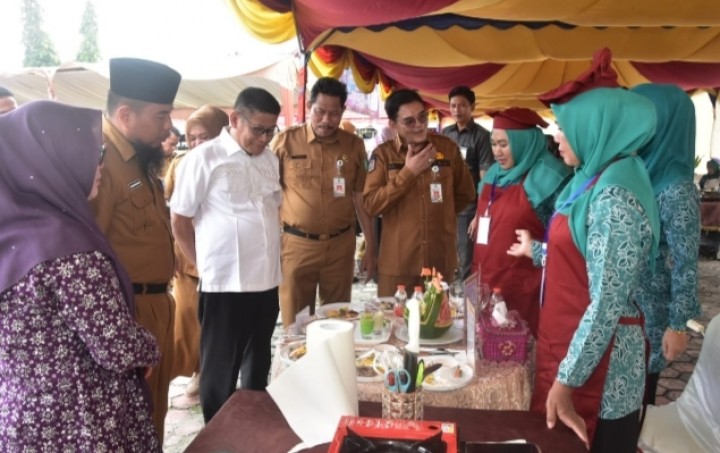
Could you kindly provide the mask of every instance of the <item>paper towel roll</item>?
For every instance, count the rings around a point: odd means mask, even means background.
[[[289,425],[303,442],[297,448],[307,448],[331,441],[339,421],[343,415],[358,415],[358,407],[353,332],[354,327],[352,323],[338,320],[320,320],[309,324],[307,328],[307,353],[290,366],[278,377],[268,385],[267,390],[285,417]]]
[[[347,321],[329,319],[314,321],[307,326],[307,348],[309,353],[322,342],[328,342],[329,347],[340,375],[349,401],[354,401],[357,407],[357,383],[354,349],[354,324]],[[357,408],[355,412],[357,415]]]

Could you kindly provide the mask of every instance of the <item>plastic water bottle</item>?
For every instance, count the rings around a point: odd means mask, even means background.
[[[493,289],[493,293],[491,297],[491,302],[490,311],[497,303],[501,302],[505,302],[501,292],[501,288],[499,287],[494,287]]]
[[[399,284],[401,285],[397,285],[397,290],[394,296],[396,302],[394,312],[397,317],[403,317],[405,307],[407,300],[407,294],[405,289],[405,285]]]
[[[427,309],[426,305],[424,301],[424,294],[422,290],[423,287],[419,285],[414,287],[414,291],[412,297],[414,299],[418,299],[418,305],[420,312],[421,320],[423,320],[426,313],[426,309]]]
[[[464,288],[464,283],[460,276],[459,271],[457,271],[455,280],[453,282],[450,286],[449,293],[449,300],[453,319],[462,316],[464,312],[465,301]]]

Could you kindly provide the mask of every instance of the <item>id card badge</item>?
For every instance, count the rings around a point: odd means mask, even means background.
[[[430,186],[430,198],[432,203],[443,203],[442,184],[440,183],[431,183]]]
[[[489,236],[490,222],[491,218],[487,216],[481,216],[478,220],[476,243],[482,245],[487,245],[489,241]]]
[[[462,156],[463,160],[466,160],[467,159],[467,155],[468,147],[462,146],[460,146],[459,149]]]
[[[343,197],[346,195],[345,184],[345,178],[343,177],[334,177],[333,180],[333,192],[335,197]]]

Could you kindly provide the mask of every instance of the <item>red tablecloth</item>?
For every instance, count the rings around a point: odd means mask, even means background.
[[[234,394],[187,448],[186,453],[233,453],[247,452],[284,453],[299,443],[299,439],[288,425],[271,397],[265,392],[238,390]],[[547,429],[544,417],[525,411],[496,411],[425,407],[425,420],[450,421],[457,423],[460,441],[504,441],[514,439],[526,439],[537,444],[543,452],[568,453],[587,452],[580,440],[567,428],[560,426],[552,430]],[[360,402],[360,416],[380,417],[381,412],[380,403]],[[330,444],[325,444],[306,451],[311,452],[326,452]]]

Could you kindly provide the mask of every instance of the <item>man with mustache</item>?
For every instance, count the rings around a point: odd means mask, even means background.
[[[139,323],[152,332],[156,339],[162,355],[160,363],[150,374],[147,380],[154,405],[153,420],[162,444],[164,431],[164,420],[167,410],[173,346],[174,302],[168,292],[168,284],[174,272],[174,252],[169,216],[158,174],[162,167],[164,160],[161,144],[168,136],[172,125],[170,115],[181,78],[180,74],[168,66],[152,61],[130,58],[110,59],[110,90],[108,94],[106,116],[103,120],[103,142],[106,149],[98,195],[91,203],[99,225],[108,238],[120,261],[130,275],[135,295],[135,315]]]
[[[384,104],[390,125],[399,135],[393,140],[386,141],[375,149],[369,163],[363,197],[365,206],[371,216],[383,215],[380,245],[378,275],[378,297],[392,296],[399,284],[409,288],[423,283],[419,273],[423,267],[433,267],[448,277],[457,268],[456,237],[456,217],[475,197],[472,178],[463,160],[458,147],[452,140],[444,136],[428,132],[428,112],[419,93],[403,88],[392,93]]]
[[[280,286],[280,301],[282,318],[285,327],[294,322],[297,313],[309,305],[313,308],[319,286],[320,304],[350,301],[354,264],[355,242],[354,229],[356,214],[368,244],[374,244],[372,225],[361,200],[366,172],[366,154],[362,139],[339,128],[347,97],[347,90],[344,84],[330,77],[322,77],[316,82],[311,91],[308,103],[310,122],[289,128],[277,136],[271,145],[280,161],[280,176],[283,189],[283,201],[280,212],[283,229],[281,252],[283,280]],[[367,247],[362,266],[366,271],[366,282],[374,272],[375,253],[372,247]]]

